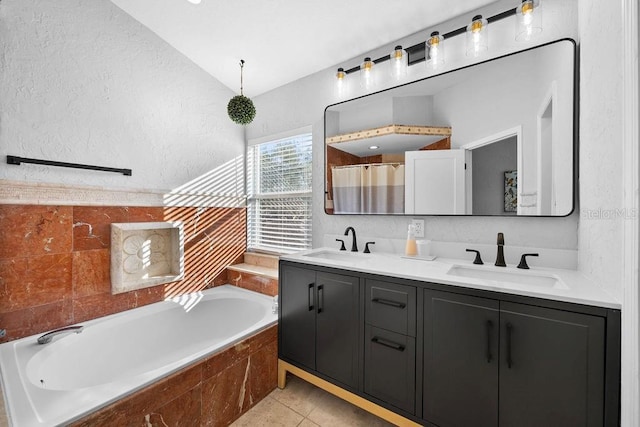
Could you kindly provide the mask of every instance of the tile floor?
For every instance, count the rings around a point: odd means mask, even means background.
[[[2,390],[0,388],[0,427],[8,427],[8,418],[5,407],[4,402],[4,398]]]
[[[232,424],[233,427],[253,427],[257,426],[274,427],[312,427],[316,426],[325,427],[358,427],[384,427],[393,425],[345,401],[294,376],[288,375],[286,388],[282,390],[277,388],[264,399]]]

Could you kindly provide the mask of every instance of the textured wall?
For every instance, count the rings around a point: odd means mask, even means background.
[[[326,215],[324,211],[324,131],[323,114],[326,106],[339,101],[335,89],[334,73],[338,66],[348,68],[360,62],[362,58],[355,58],[254,98],[256,106],[261,113],[252,124],[247,127],[247,138],[256,138],[309,125],[313,125],[313,177],[314,210],[313,215],[313,240],[315,246],[322,245],[324,234],[341,234],[349,224],[355,227],[359,236],[394,238],[405,238],[410,217],[336,216]],[[495,244],[496,232],[504,232],[507,245],[512,245],[569,249],[578,249],[578,213],[566,218],[425,217],[426,238],[445,241]],[[555,0],[545,2],[545,30],[535,44],[564,37],[577,38],[576,0]],[[513,21],[506,20],[491,27],[491,55],[498,55],[522,49],[529,45],[516,43],[513,38]],[[470,62],[458,48],[458,58],[454,59],[456,50],[454,46],[447,45],[448,67],[461,66]],[[478,12],[490,15],[513,7],[513,1],[499,1]],[[404,46],[408,46],[420,42],[433,29],[426,29],[419,34],[397,41]],[[466,25],[467,16],[443,24],[438,30],[444,31]],[[423,67],[416,65],[409,69],[409,80],[414,80],[428,75]],[[370,54],[374,58],[387,54],[392,46],[386,46],[374,52],[363,52],[363,56]],[[357,90],[350,95],[354,97],[361,94]],[[459,37],[456,44],[465,37]]]
[[[218,195],[243,196],[244,129],[227,119],[226,105],[233,93],[107,0],[1,0],[0,13],[0,157],[14,155],[134,169],[132,177],[108,173],[29,165],[0,165],[0,179],[15,182],[60,184],[60,190],[49,193],[50,201],[63,194],[79,194],[64,206],[46,202],[48,192],[43,190],[41,206],[21,204],[19,195],[0,206],[0,318],[0,329],[6,329],[10,340],[161,300],[168,296],[197,290],[223,279],[225,266],[240,259],[245,247],[245,209],[215,207]],[[116,222],[169,221],[185,221],[186,279],[178,282],[114,296],[110,294],[110,224]],[[94,192],[86,192],[86,186],[127,189],[127,203],[110,204]],[[142,189],[178,191],[161,199],[162,191],[155,204],[148,204]],[[107,191],[105,200],[117,200]],[[198,193],[190,198],[179,192]]]
[[[621,141],[622,107],[622,56],[621,35],[622,19],[621,3],[602,0],[579,1],[580,36],[581,40],[580,88],[581,98],[580,123],[580,202],[579,267],[620,298],[622,291],[622,241],[624,220],[635,213],[622,211],[623,203],[622,172],[623,154]],[[606,40],[594,29],[594,25],[608,29]]]
[[[244,153],[244,129],[228,120],[225,106],[234,93],[191,62],[108,0],[3,0],[0,5],[0,156],[13,155],[133,169],[133,177],[110,173],[83,171],[31,165],[0,167],[0,179],[169,190],[177,187]]]

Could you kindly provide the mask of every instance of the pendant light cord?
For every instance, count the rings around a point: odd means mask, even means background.
[[[240,87],[241,91],[241,95],[243,95],[243,68],[245,60],[241,59],[240,64],[241,70]]]

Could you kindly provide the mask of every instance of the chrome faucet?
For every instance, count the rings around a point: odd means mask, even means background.
[[[71,326],[58,329],[47,333],[41,336],[37,340],[37,344],[46,344],[51,342],[53,338],[57,335],[68,333],[77,333],[75,334],[82,333],[84,326]]]
[[[356,232],[354,228],[350,226],[345,230],[344,235],[348,237],[349,231],[352,231],[352,246],[351,251],[354,252],[358,252],[356,236]]]
[[[505,262],[503,249],[504,243],[504,236],[502,232],[499,232],[497,236],[497,258],[496,256],[495,266],[506,267],[506,263]]]

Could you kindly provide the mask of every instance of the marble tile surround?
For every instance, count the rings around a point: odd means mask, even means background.
[[[246,249],[246,212],[244,208],[140,206],[77,206],[4,204],[0,203],[0,281],[0,329],[6,329],[7,334],[0,342],[5,342],[123,311],[227,282],[225,266],[240,262]],[[113,295],[111,291],[110,266],[110,223],[155,222],[161,221],[182,221],[185,231],[185,273],[184,280]]]
[[[276,296],[278,293],[278,279],[274,278],[266,277],[263,275],[257,274],[253,274],[246,272],[239,272],[231,269],[227,269],[226,275],[228,283],[238,287],[250,290],[271,296]]]
[[[227,426],[255,405],[277,387],[277,325],[274,325],[217,354],[208,357],[176,373],[70,424],[73,427],[92,427],[97,425],[188,426]]]
[[[184,231],[182,222],[142,222],[138,223],[111,223],[111,262],[110,266],[112,294],[116,294],[181,280],[184,276]]]

